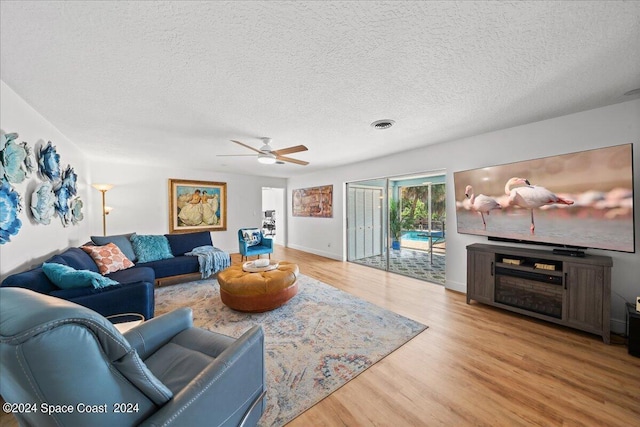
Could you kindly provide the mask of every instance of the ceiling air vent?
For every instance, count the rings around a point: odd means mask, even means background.
[[[383,120],[378,120],[371,123],[371,126],[376,129],[380,130],[387,129],[394,125],[395,121],[388,119],[381,119]]]

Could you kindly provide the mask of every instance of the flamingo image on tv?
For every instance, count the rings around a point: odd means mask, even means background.
[[[530,228],[531,234],[534,234],[535,226],[533,209],[543,206],[557,203],[558,204],[573,205],[574,201],[562,198],[556,195],[544,187],[532,185],[527,179],[523,178],[513,177],[505,184],[505,193],[509,196],[508,201],[508,206],[518,206],[529,209],[531,213],[531,224]]]

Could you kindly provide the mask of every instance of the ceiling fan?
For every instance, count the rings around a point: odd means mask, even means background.
[[[257,149],[239,141],[235,140],[230,140],[233,142],[249,149],[257,153],[258,154],[218,155],[219,156],[258,156],[258,162],[265,164],[275,164],[273,163],[283,164],[287,162],[303,165],[309,164],[309,162],[283,156],[285,155],[309,150],[305,145],[299,145],[277,150],[273,150],[270,145],[272,139],[267,137],[262,137],[263,145],[260,149]]]

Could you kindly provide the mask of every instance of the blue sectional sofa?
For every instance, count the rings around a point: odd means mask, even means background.
[[[165,259],[136,264],[132,267],[107,274],[106,276],[118,282],[118,284],[96,289],[92,287],[62,289],[54,284],[44,272],[41,265],[30,270],[7,277],[0,286],[22,287],[38,292],[71,301],[89,308],[105,316],[111,316],[124,313],[138,313],[149,319],[154,316],[154,284],[161,279],[190,274],[199,273],[200,269],[198,257],[184,255],[199,246],[212,246],[211,236],[209,232],[166,235],[173,257]],[[87,270],[98,273],[99,269],[93,258],[82,249],[72,247],[44,262],[66,265],[76,270]],[[116,244],[122,236],[114,236]]]

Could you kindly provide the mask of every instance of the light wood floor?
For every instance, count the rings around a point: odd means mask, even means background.
[[[626,346],[620,344],[606,345],[597,337],[474,303],[467,305],[463,294],[446,290],[441,286],[351,263],[345,263],[278,246],[271,258],[298,262],[301,272],[378,305],[428,325],[428,329],[291,422],[287,427],[312,426],[562,426],[623,426],[640,425],[640,359],[628,355]],[[15,425],[5,416],[0,416],[0,425]],[[233,255],[234,264],[240,262],[240,256]]]
[[[599,337],[474,303],[467,305],[463,294],[446,290],[441,286],[351,263],[345,263],[278,246],[272,258],[297,262],[302,273],[429,326],[424,332],[291,422],[287,427],[310,426],[532,426],[584,425],[589,426],[623,426],[640,425],[640,358],[630,356],[624,344],[605,345]]]

